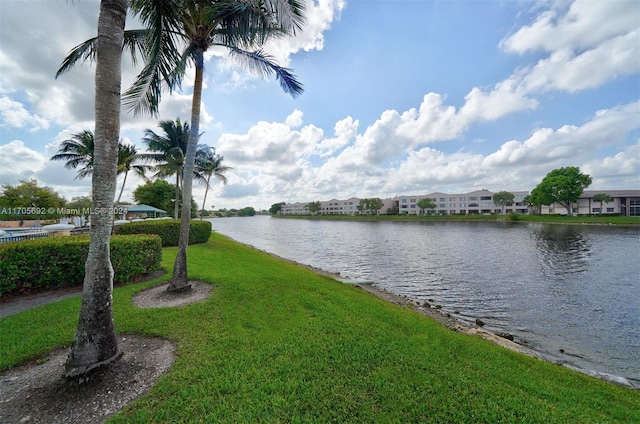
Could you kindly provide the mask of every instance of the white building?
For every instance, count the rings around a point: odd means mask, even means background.
[[[573,203],[572,208],[573,215],[617,214],[624,216],[640,216],[640,190],[607,190],[603,191],[593,190],[585,190],[578,200],[579,201]],[[541,211],[542,214],[554,214],[567,215],[567,211],[565,207],[559,204],[555,203],[548,206],[542,206]],[[594,201],[592,197],[601,193],[607,194],[612,198],[612,202],[603,203],[601,211],[601,202]]]
[[[511,192],[514,196],[514,204],[503,208],[493,203],[493,192],[486,190],[478,190],[472,192],[460,194],[451,194],[438,192],[422,195],[405,195],[387,199],[383,199],[383,206],[378,213],[382,215],[387,214],[416,215],[429,213],[443,215],[507,214],[512,212],[526,214],[530,212],[523,200],[530,192],[520,191]],[[573,206],[573,215],[579,215],[600,214],[600,203],[593,200],[593,196],[600,193],[608,194],[612,198],[611,202],[602,204],[602,214],[617,214],[625,216],[640,216],[640,190],[586,190]],[[359,215],[358,205],[361,199],[353,197],[345,200],[333,199],[321,202],[320,215]],[[281,214],[288,214],[301,215],[310,214],[307,203],[284,204],[281,209]],[[558,204],[541,207],[541,214],[557,214],[566,215],[568,211],[564,207]],[[422,198],[430,198],[436,205],[436,209],[421,211],[417,204]]]

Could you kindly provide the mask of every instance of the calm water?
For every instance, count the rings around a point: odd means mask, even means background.
[[[471,321],[481,317],[489,330],[512,333],[518,342],[545,353],[554,358],[580,367],[623,376],[640,386],[640,229],[628,227],[582,226],[512,223],[438,223],[325,221],[286,219],[272,219],[266,215],[247,218],[211,219],[215,230],[236,240],[280,256],[352,278],[369,280],[390,291],[420,301],[431,300],[461,319]]]

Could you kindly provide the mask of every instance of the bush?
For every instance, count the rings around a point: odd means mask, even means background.
[[[180,220],[154,220],[150,221],[144,221],[127,223],[122,225],[116,226],[114,232],[121,235],[130,234],[154,234],[160,236],[162,242],[162,246],[177,246],[179,241],[180,225]],[[190,225],[189,244],[204,243],[208,241],[211,235],[212,227],[210,221],[191,221]]]
[[[508,215],[508,220],[513,221],[518,221],[521,219],[521,215],[519,213],[515,212],[510,212]]]
[[[85,267],[89,245],[89,236],[68,236],[66,237],[53,237],[0,244],[0,296],[4,293],[43,288],[47,289],[83,285]],[[160,238],[152,235],[139,235],[137,236],[112,236],[110,243],[112,265],[114,269],[114,283],[128,282],[137,276],[160,268],[162,251]]]

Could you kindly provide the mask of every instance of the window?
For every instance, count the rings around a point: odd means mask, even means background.
[[[407,203],[408,201],[408,199],[404,198],[402,200],[401,198],[401,203]]]
[[[449,200],[450,201],[454,202],[456,199],[455,197],[450,197]]]
[[[469,197],[469,200],[472,201],[477,201],[478,199],[478,197],[476,196],[472,197]]]
[[[456,204],[454,203],[450,203],[449,206],[451,208],[455,208],[456,206]]]
[[[481,195],[480,200],[492,200],[492,197],[490,196],[482,196]]]
[[[460,201],[466,201],[466,197],[460,197]]]
[[[416,202],[416,198],[412,198],[411,197],[410,202],[415,203]]]
[[[592,213],[600,213],[601,209],[599,208],[592,208]]]
[[[439,198],[439,202],[444,202],[445,200],[445,198]]]
[[[467,207],[466,206],[466,203],[460,203],[460,207],[463,208]]]
[[[441,208],[445,208],[445,204],[439,204],[438,207]]]
[[[615,208],[607,208],[607,213],[613,213],[615,210]]]

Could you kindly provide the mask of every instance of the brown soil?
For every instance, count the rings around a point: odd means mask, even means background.
[[[150,338],[133,335],[119,335],[119,347],[123,354],[119,360],[105,367],[92,371],[81,384],[63,377],[65,371],[64,364],[68,355],[68,348],[59,349],[40,359],[0,374],[0,423],[102,423],[139,397],[147,393],[160,377],[169,370],[175,359],[175,346],[172,342],[158,338]],[[166,292],[167,283],[142,291],[134,296],[133,301],[136,306],[146,308],[180,306],[205,300],[211,293],[212,286],[192,280],[192,290],[172,295]],[[21,298],[20,310],[30,306],[30,302]],[[60,300],[59,293],[50,293],[49,301]],[[31,306],[42,304],[43,300],[40,296],[31,302]],[[13,303],[8,301],[3,307]]]

